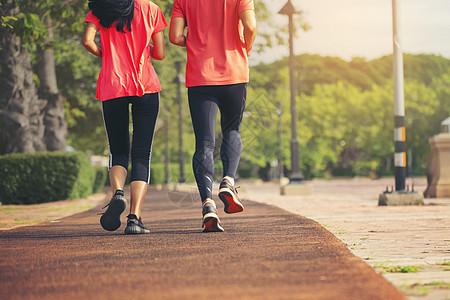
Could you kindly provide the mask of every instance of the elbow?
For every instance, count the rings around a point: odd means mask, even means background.
[[[154,51],[156,50],[155,48],[152,54],[152,58],[156,60],[163,60],[165,57],[165,49],[160,49],[160,51]]]
[[[88,40],[84,38],[82,40],[82,44],[84,48],[88,50],[92,48],[92,41]]]
[[[175,46],[176,44],[176,38],[177,36],[174,31],[173,32],[171,27],[171,30],[169,32],[169,39],[170,43],[174,44]]]
[[[257,32],[257,26],[256,22],[252,23],[251,23],[247,25],[247,29],[251,34],[252,36],[256,36]]]
[[[184,44],[184,37],[182,34],[181,36],[179,35],[169,34],[169,40],[172,44],[180,46],[183,46]]]
[[[169,35],[169,39],[170,43],[174,44],[175,46],[176,44],[176,37],[174,35],[170,33]]]
[[[87,49],[87,48],[89,44],[88,42],[84,37],[81,42],[81,43],[83,46],[83,47]]]
[[[256,22],[252,30],[253,35],[256,37],[257,33],[257,27]]]
[[[165,57],[165,53],[161,54],[159,54],[154,56],[153,58],[157,60],[163,60]]]
[[[179,39],[176,37],[174,37],[170,36],[169,39],[171,43],[175,45],[179,45]]]

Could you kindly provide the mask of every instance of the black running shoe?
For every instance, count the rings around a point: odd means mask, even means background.
[[[203,232],[223,232],[224,230],[220,221],[218,217],[216,208],[215,208],[214,204],[209,201],[206,201],[203,205],[203,211],[202,209],[203,219]]]
[[[237,191],[235,187],[230,183],[230,181],[225,178],[224,178],[221,183],[219,189],[219,193],[218,195],[220,199],[224,204],[224,211],[229,214],[234,213],[243,212],[244,208],[237,195]]]
[[[114,231],[118,229],[121,225],[120,217],[121,213],[125,210],[127,203],[126,199],[124,197],[124,192],[121,190],[117,190],[112,198],[108,204],[104,208],[108,207],[106,211],[102,215],[100,219],[101,226],[108,231]]]
[[[150,230],[144,226],[142,221],[141,218],[137,219],[137,216],[133,214],[129,214],[127,217],[128,219],[127,223],[127,227],[125,229],[125,234],[143,234],[150,233]]]

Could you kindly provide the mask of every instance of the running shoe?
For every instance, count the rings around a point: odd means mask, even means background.
[[[121,190],[117,190],[114,195],[109,202],[104,208],[108,207],[106,211],[102,215],[100,219],[101,226],[108,231],[114,231],[118,229],[121,225],[120,217],[121,213],[125,210],[127,203],[126,199],[124,197],[124,192]]]
[[[224,211],[229,214],[241,212],[245,209],[244,208],[237,195],[237,191],[235,187],[230,183],[230,181],[225,178],[224,178],[221,183],[219,189],[219,193],[218,195],[220,199],[224,204]]]
[[[150,230],[146,227],[144,226],[141,218],[138,219],[136,215],[132,214],[127,215],[128,220],[127,222],[127,226],[125,229],[125,234],[143,234],[150,233]]]
[[[217,212],[217,211],[215,206],[216,205],[209,201],[205,201],[203,205],[203,211],[202,209],[203,219],[203,232],[223,232],[224,230],[220,221],[218,217]]]

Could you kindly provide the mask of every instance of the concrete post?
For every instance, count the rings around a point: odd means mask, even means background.
[[[431,150],[431,160],[428,169],[428,186],[424,194],[425,197],[450,197],[450,133],[443,132],[429,139]]]

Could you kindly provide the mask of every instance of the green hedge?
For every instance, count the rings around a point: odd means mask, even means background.
[[[4,204],[29,204],[47,202],[68,199],[82,198],[100,190],[104,185],[106,173],[105,169],[101,170],[91,166],[88,159],[85,154],[81,153],[53,152],[39,152],[41,153],[19,154],[11,154],[0,157],[0,172],[1,176],[0,185],[0,202]]]
[[[107,180],[109,180],[108,172],[108,168],[106,167],[95,167],[95,173],[96,171],[95,178],[95,179],[93,187],[93,193],[97,193],[101,192],[106,184]]]

